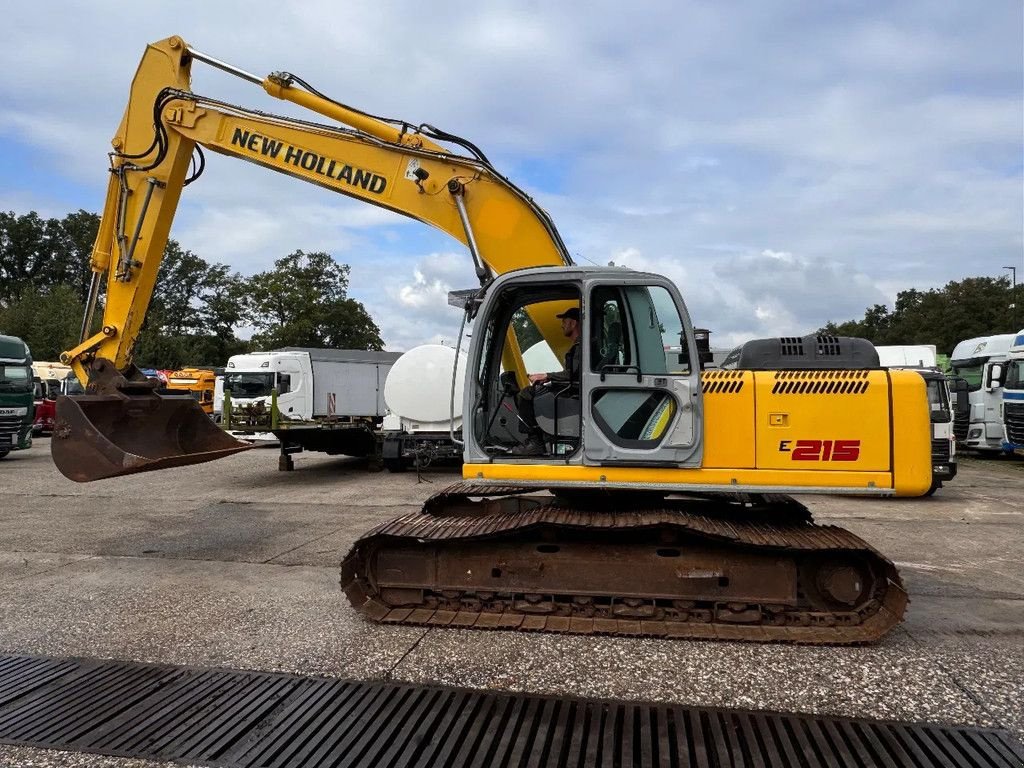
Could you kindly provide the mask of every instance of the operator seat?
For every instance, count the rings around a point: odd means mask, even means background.
[[[578,385],[574,383],[556,383],[543,388],[534,398],[534,413],[538,427],[550,438],[579,438],[581,433],[581,402]]]

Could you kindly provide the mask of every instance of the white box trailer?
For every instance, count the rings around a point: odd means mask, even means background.
[[[918,368],[922,369],[929,368],[938,370],[936,345],[888,345],[878,346],[877,344],[875,348],[879,356],[880,366],[888,368]]]
[[[230,395],[231,409],[230,422],[224,424],[231,435],[257,443],[281,443],[283,454],[290,444],[330,453],[364,455],[368,449],[364,436],[336,428],[347,423],[369,428],[379,424],[386,412],[383,391],[388,372],[401,353],[290,347],[275,350],[232,356],[225,367],[224,375],[215,388],[218,393],[215,415],[222,410],[223,394]],[[275,411],[273,404],[273,391],[277,393]],[[323,430],[330,426],[329,435]],[[222,423],[226,415],[220,413]]]
[[[310,421],[333,418],[382,418],[386,412],[383,390],[388,371],[401,354],[392,352],[289,347],[270,351],[232,356],[227,364],[221,386],[223,391],[230,394],[233,405],[239,407],[254,406],[261,402],[269,409],[272,390],[276,389],[278,411],[283,419]]]
[[[295,353],[308,358],[308,370],[301,360],[300,368],[309,371],[312,390],[311,419],[341,416],[381,418],[388,412],[384,397],[384,384],[390,369],[402,353],[373,351],[286,347],[271,353]]]

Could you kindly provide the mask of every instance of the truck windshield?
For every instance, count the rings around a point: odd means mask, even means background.
[[[7,364],[0,364],[0,391],[6,392],[20,393],[33,392],[34,386],[32,372],[30,366]]]
[[[1020,360],[1016,360],[1008,362],[1006,377],[1004,386],[1006,389],[1017,390],[1024,389],[1024,361]]]
[[[933,421],[944,422],[948,422],[952,417],[950,404],[945,379],[937,379],[928,378],[926,382],[927,393]]]
[[[248,398],[264,397],[269,396],[274,385],[274,373],[231,373],[225,375],[223,387],[225,392],[230,392],[233,397]]]
[[[64,394],[71,396],[85,394],[85,390],[75,376],[68,376],[64,382]]]
[[[981,389],[984,366],[984,362],[971,360],[960,363],[953,363],[952,368],[956,376],[961,377],[967,381],[969,391],[977,391]]]

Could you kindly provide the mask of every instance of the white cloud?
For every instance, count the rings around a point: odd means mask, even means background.
[[[143,44],[177,32],[199,49],[255,73],[290,69],[340,101],[377,113],[435,125],[473,140],[549,211],[579,262],[616,263],[667,274],[679,284],[696,322],[716,330],[712,341],[812,329],[831,319],[846,319],[910,286],[925,288],[1021,262],[1023,221],[1021,161],[1024,9],[1014,0],[993,0],[982,14],[975,7],[916,2],[873,5],[648,3],[641,14],[623,5],[599,4],[584,14],[571,5],[502,2],[472,6],[440,2],[424,15],[361,0],[340,5],[320,0],[285,6],[252,0],[241,24],[237,8],[188,0],[152,4],[128,19],[113,0],[53,12],[46,4],[22,5],[5,16],[5,45],[0,48],[0,140],[20,162],[17,175],[0,172],[0,205],[23,213],[29,207],[51,215],[100,205],[106,184],[107,152]],[[369,306],[390,344],[405,346],[457,332],[458,312],[446,306],[446,291],[476,284],[468,255],[410,220],[211,153],[206,175],[185,191],[172,236],[202,256],[250,274],[295,249],[325,250],[352,266],[351,294]],[[275,113],[310,116],[239,80],[196,63],[192,74],[195,92]],[[112,17],[119,18],[117,36],[108,33]]]

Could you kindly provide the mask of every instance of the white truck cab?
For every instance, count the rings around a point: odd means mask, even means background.
[[[380,420],[386,411],[383,393],[384,379],[399,354],[390,352],[309,348],[285,348],[276,350],[231,356],[226,366],[220,388],[223,393],[230,395],[233,425],[238,414],[254,409],[269,413],[272,405],[272,392],[277,391],[277,412],[279,420],[295,422],[314,422],[358,419]],[[251,430],[237,436],[256,442],[278,441],[271,432],[253,434]]]
[[[1024,454],[1024,328],[1016,335],[1007,355],[1006,368],[1003,385],[1002,400],[1005,443],[1004,449]]]
[[[269,411],[272,399],[271,392],[276,389],[278,393],[277,406],[280,413],[296,419],[311,419],[313,415],[312,370],[309,355],[305,353],[270,351],[231,356],[220,381],[219,393],[215,385],[215,400],[218,412],[222,410],[223,396],[229,393],[233,413],[252,407],[262,407]],[[257,443],[274,443],[278,440],[271,432],[245,433],[238,432],[235,436]]]
[[[955,375],[967,380],[971,408],[968,431],[963,446],[969,449],[991,453],[1004,451],[1003,400],[1003,383],[1005,378],[1008,353],[1016,338],[1016,334],[1000,334],[964,340],[957,344],[950,358],[950,363]]]

